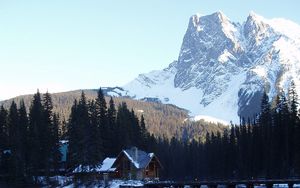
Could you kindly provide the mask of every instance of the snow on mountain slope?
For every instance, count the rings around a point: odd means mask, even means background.
[[[287,92],[292,80],[296,83],[297,92],[300,93],[300,26],[288,20],[282,19],[273,19],[269,20],[251,12],[245,22],[241,24],[233,22],[221,12],[217,12],[210,15],[202,16],[198,14],[194,15],[190,18],[187,30],[182,43],[181,49],[179,53],[178,60],[172,63],[166,68],[160,71],[155,71],[145,74],[141,74],[135,79],[123,87],[125,95],[138,99],[149,98],[154,98],[159,100],[164,103],[170,103],[190,110],[191,115],[201,115],[198,117],[212,117],[229,122],[239,123],[239,116],[252,118],[259,110],[259,106],[262,94],[265,88],[271,99],[282,89]]]

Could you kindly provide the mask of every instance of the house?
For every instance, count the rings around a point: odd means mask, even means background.
[[[122,150],[116,158],[106,158],[103,162],[96,165],[80,165],[75,168],[71,173],[75,179],[87,180],[112,179],[129,179],[144,180],[151,179],[151,180],[159,178],[159,171],[163,168],[160,162],[154,153],[147,153],[135,147],[129,148],[131,149]]]
[[[115,177],[121,179],[135,179],[139,180],[150,179],[158,179],[159,177],[159,172],[162,168],[162,166],[160,162],[154,153],[147,153],[135,147],[131,147],[133,148],[122,150],[116,159],[112,166],[113,169],[115,169]]]

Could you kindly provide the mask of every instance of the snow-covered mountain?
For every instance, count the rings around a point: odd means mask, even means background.
[[[201,115],[198,117],[212,117],[229,122],[239,122],[239,116],[247,117],[251,117],[260,110],[259,106],[263,90],[265,87],[271,99],[282,89],[286,92],[292,80],[295,82],[298,93],[300,93],[300,26],[288,20],[282,19],[274,19],[268,20],[252,12],[244,23],[238,23],[230,21],[222,12],[217,12],[210,15],[204,16],[194,15],[190,18],[187,30],[183,40],[178,59],[172,63],[165,69],[151,72],[146,74],[141,74],[135,79],[123,87],[125,95],[138,99],[154,99],[159,100],[164,103],[170,103],[190,110],[191,115]]]

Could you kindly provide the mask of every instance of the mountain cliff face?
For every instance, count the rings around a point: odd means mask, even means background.
[[[259,106],[262,94],[265,88],[271,100],[280,90],[287,91],[292,80],[295,82],[298,93],[300,93],[300,26],[290,21],[282,19],[276,19],[268,20],[252,12],[244,23],[237,23],[230,21],[222,12],[218,12],[205,16],[194,15],[190,18],[187,30],[183,40],[180,52],[177,60],[172,63],[165,69],[151,72],[146,74],[141,74],[135,79],[123,87],[123,94],[138,99],[153,99],[158,100],[164,103],[170,103],[188,109],[192,115],[199,115],[205,117],[209,116],[229,122],[233,120],[234,124],[239,122],[239,116],[246,117],[251,117],[260,110]]]

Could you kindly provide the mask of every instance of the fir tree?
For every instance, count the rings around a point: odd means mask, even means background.
[[[259,118],[259,126],[254,127],[254,135],[255,139],[253,144],[256,144],[257,150],[258,152],[256,156],[255,155],[255,160],[259,169],[265,169],[266,171],[267,176],[269,176],[270,172],[271,165],[270,162],[271,155],[271,151],[272,137],[271,139],[272,131],[272,127],[271,108],[269,98],[266,92],[264,92],[263,95],[261,102],[261,112]],[[264,164],[260,163],[264,162]]]
[[[296,89],[294,81],[292,81],[291,84],[288,94],[288,100],[290,111],[290,121],[289,138],[289,146],[291,149],[289,150],[290,162],[291,162],[290,166],[294,166],[291,169],[291,176],[293,176],[295,172],[293,171],[298,168],[296,163],[300,163],[300,139],[298,139],[300,135],[299,119],[298,112],[298,96],[296,92]]]
[[[95,110],[97,121],[97,126],[99,130],[99,136],[96,137],[98,137],[99,149],[98,147],[99,154],[104,148],[104,155],[107,156],[109,152],[106,148],[109,148],[107,147],[109,144],[109,130],[107,119],[107,108],[105,98],[101,88],[100,88],[97,93],[97,96],[95,106]],[[105,147],[100,147],[103,145]]]
[[[7,119],[8,113],[6,109],[2,106],[1,105],[0,112],[0,152],[2,156],[0,160],[0,174],[8,175],[7,174],[10,168],[8,164],[9,155],[4,155],[4,151],[8,149],[8,136]]]
[[[89,110],[88,106],[84,92],[82,92],[81,97],[78,103],[75,99],[69,122],[69,128],[68,132],[69,140],[69,144],[68,163],[70,168],[73,168],[81,164],[86,165],[90,165],[91,162],[89,157],[90,151],[89,141],[90,134],[89,136],[90,131]]]
[[[55,170],[53,171],[57,174],[59,172],[61,157],[62,159],[62,155],[60,151],[59,140],[59,115],[54,113],[53,116],[53,123],[51,127],[51,138],[52,136],[51,143],[51,153],[50,151],[51,159],[52,162],[51,167]]]
[[[109,142],[108,142],[106,146],[107,150],[107,156],[112,157],[117,155],[119,151],[116,150],[118,144],[116,142],[116,111],[114,102],[112,97],[111,96],[109,103],[109,107],[107,111],[107,119],[108,127],[107,125],[108,134],[107,132]]]
[[[89,164],[95,165],[102,161],[103,159],[103,145],[100,132],[98,125],[98,119],[96,107],[94,100],[89,103],[89,111],[90,115],[89,117],[90,121],[87,127],[86,128],[88,132],[89,137],[88,139],[87,148],[89,149],[88,153],[89,160]]]
[[[20,156],[19,160],[23,175],[27,174],[28,153],[28,151],[30,146],[28,144],[28,118],[26,108],[23,100],[21,100],[20,105],[20,107],[18,111],[19,115],[19,138],[18,138],[20,141],[19,150]]]
[[[20,135],[19,120],[19,116],[16,103],[13,100],[9,109],[8,120],[8,132],[9,146],[11,153],[11,167],[9,168],[9,172],[11,179],[15,182],[17,182],[16,178],[19,177],[23,177],[23,170],[21,163],[19,163],[21,159],[21,155],[20,150],[21,144],[19,139]]]
[[[7,117],[8,113],[6,109],[2,106],[0,108],[0,152],[3,152],[3,150],[7,149],[8,136],[7,133],[8,135],[7,124]]]
[[[48,163],[48,144],[47,140],[49,135],[48,133],[49,133],[45,124],[44,113],[44,109],[41,101],[41,97],[39,91],[33,96],[33,100],[30,109],[29,116],[28,143],[30,146],[28,153],[29,152],[28,160],[29,164],[28,169],[29,167],[29,174],[34,176],[38,175],[38,171],[45,170]]]
[[[147,141],[149,137],[149,135],[146,128],[145,120],[143,115],[141,116],[140,125],[140,133],[139,133],[141,137],[140,140],[140,144],[139,144],[141,149],[145,150],[149,149],[147,147]]]
[[[68,167],[71,168],[72,168],[79,164],[81,160],[81,157],[79,151],[79,144],[81,143],[82,137],[80,126],[78,124],[78,117],[79,119],[78,112],[78,103],[76,99],[75,99],[72,107],[68,125],[68,130],[67,135],[69,142],[68,152],[67,157]]]
[[[43,130],[47,135],[46,137],[40,140],[43,148],[43,152],[46,154],[45,157],[45,169],[46,175],[49,175],[51,167],[53,167],[54,151],[56,148],[56,141],[54,137],[55,131],[53,119],[53,107],[52,100],[50,95],[47,91],[43,96],[43,111],[42,109],[44,121],[42,125]],[[52,165],[51,163],[52,160]]]

